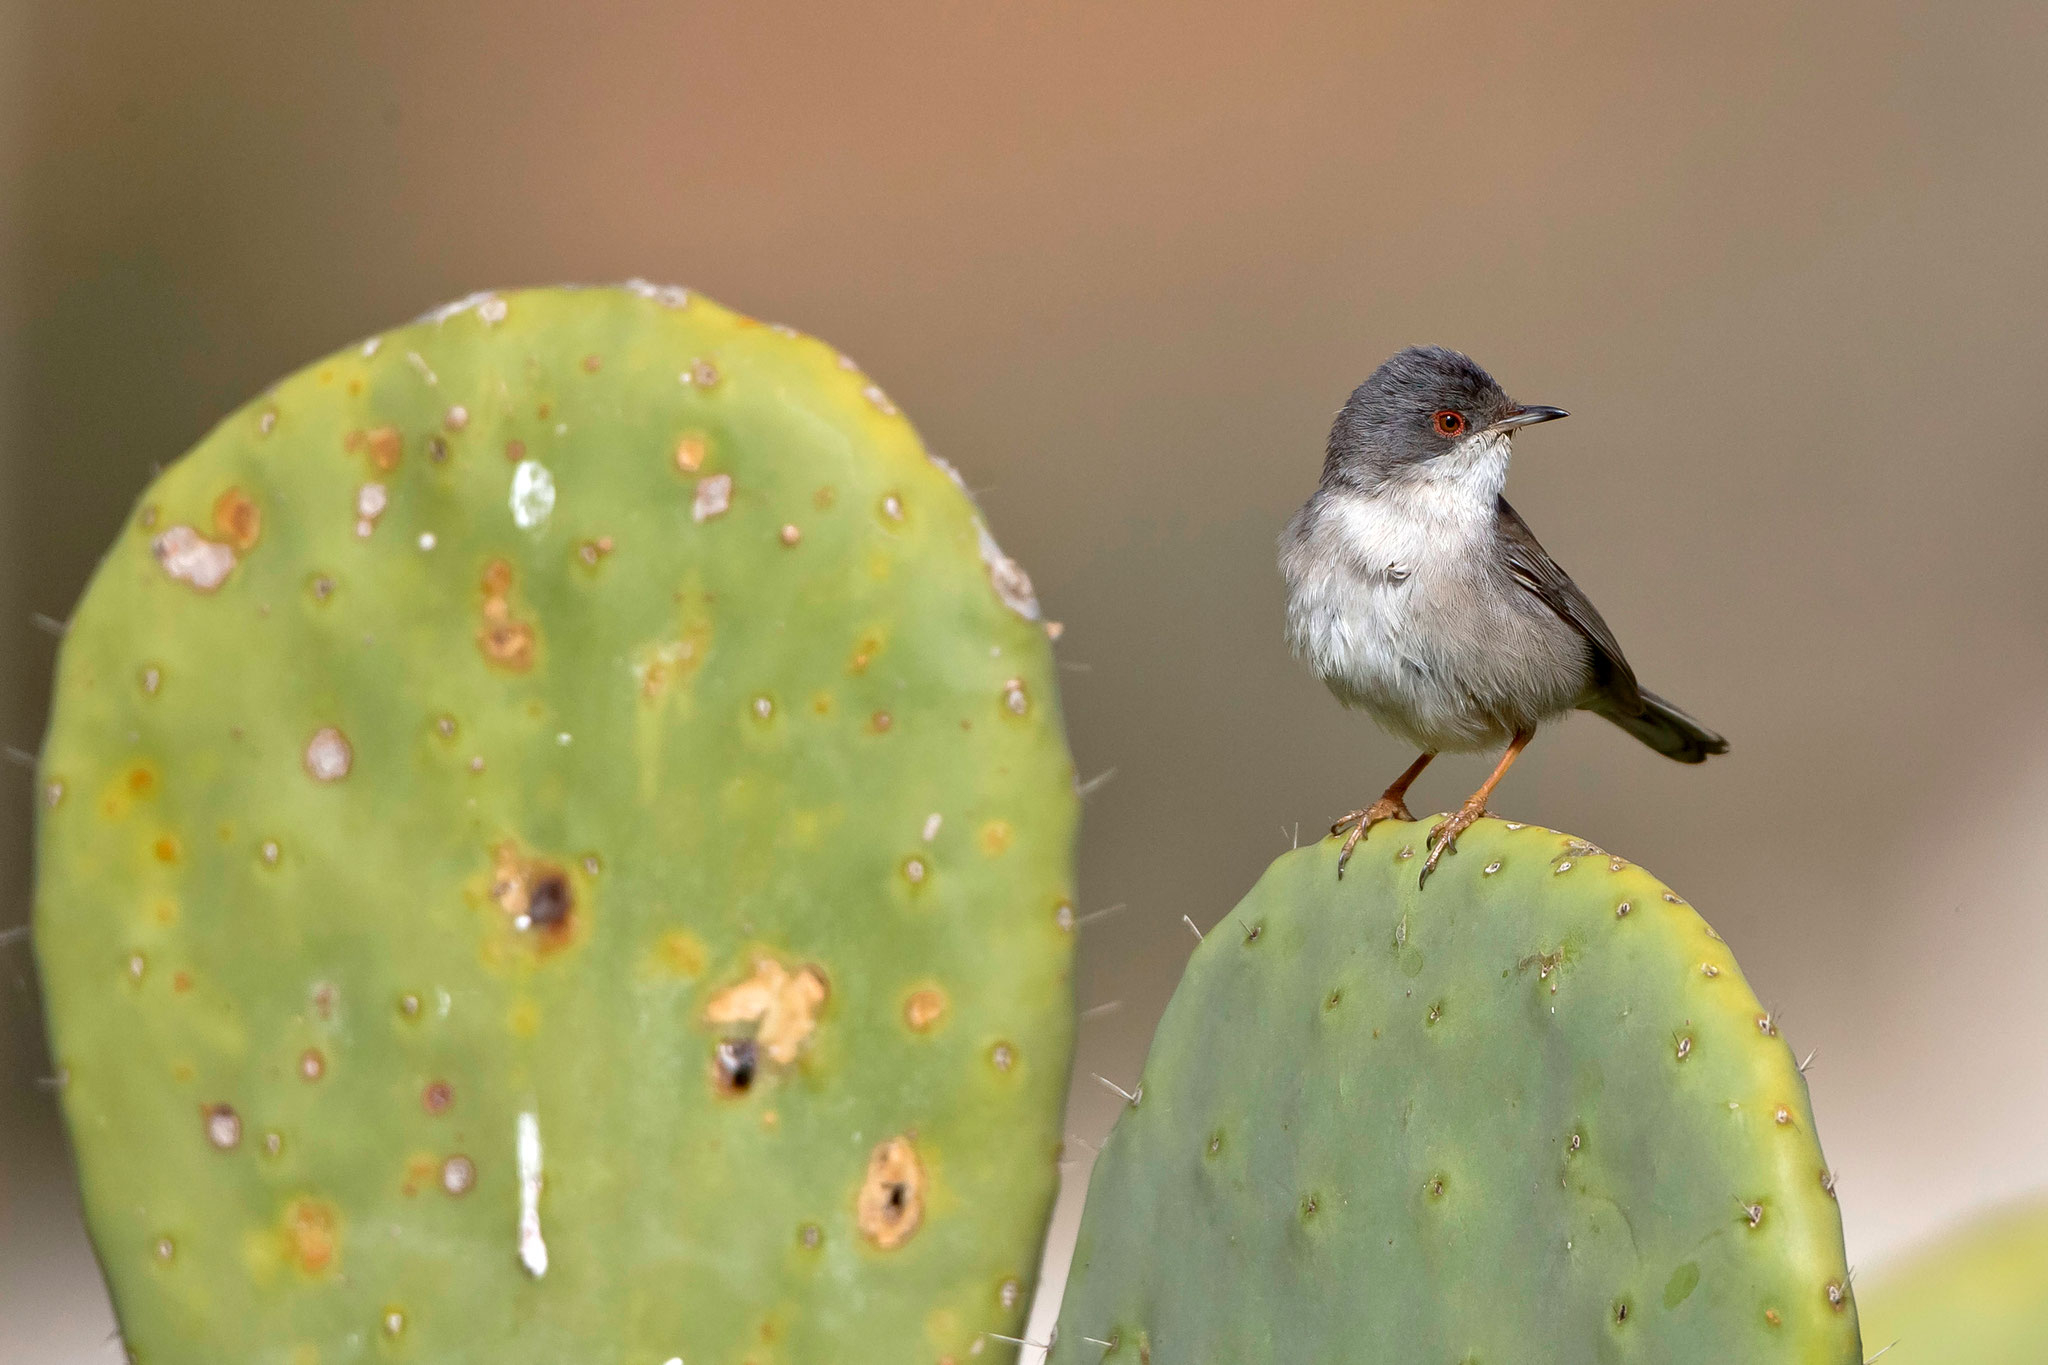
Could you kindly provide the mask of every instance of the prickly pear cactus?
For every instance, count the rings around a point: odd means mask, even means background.
[[[1889,1348],[1885,1365],[2039,1365],[2048,1359],[2048,1197],[2039,1197],[1979,1219],[1876,1276],[1860,1296],[1868,1342],[1876,1349]]]
[[[1551,831],[1485,820],[1461,837],[1456,855],[1418,892],[1424,824],[1379,825],[1337,881],[1335,840],[1284,856],[1199,947],[1156,1035],[1134,1108],[1124,1113],[1096,1165],[1052,1359],[1226,1365],[1366,1360],[1376,1365],[1503,1365],[1507,1362],[1789,1362],[1861,1365],[1837,1208],[1797,1066],[1724,945],[1692,909],[1639,868]]]
[[[1029,584],[886,395],[830,346],[670,288],[484,295],[317,363],[232,416],[152,485],[92,584],[64,645],[43,768],[36,943],[91,1229],[134,1360],[159,1362],[962,1362],[1020,1323],[1052,1192],[1070,1039],[1072,785],[1045,634]]]

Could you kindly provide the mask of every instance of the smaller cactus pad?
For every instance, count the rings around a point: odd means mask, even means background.
[[[314,1365],[342,1362],[960,1362],[1019,1329],[1050,1203],[1071,1042],[1071,847],[1076,808],[1047,639],[1026,579],[888,397],[831,346],[672,288],[485,294],[314,364],[229,418],[151,486],[94,579],[63,646],[42,775],[36,944],[91,1231],[134,1361]]]
[[[1199,946],[1156,1034],[1134,1106],[1122,1114],[1094,1169],[1052,1359],[1059,1364],[1249,1365],[1354,1360],[1381,1365],[1513,1365],[1518,1362],[1859,1365],[1858,1335],[1831,1178],[1816,1140],[1803,1076],[1721,940],[1685,901],[1630,863],[1553,831],[1487,820],[1472,826],[1424,890],[1416,887],[1426,823],[1380,824],[1336,879],[1337,840],[1284,855]]]
[[[1889,1348],[1884,1365],[2041,1365],[2048,1360],[2048,1195],[1985,1215],[1872,1277],[1859,1295],[1867,1340],[1874,1351]]]

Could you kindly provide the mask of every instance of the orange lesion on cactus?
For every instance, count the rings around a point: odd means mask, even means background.
[[[824,974],[813,965],[804,965],[793,972],[765,953],[756,957],[753,975],[716,993],[705,1007],[704,1020],[713,1026],[756,1025],[753,1041],[771,1061],[784,1067],[793,1063],[817,1026],[819,1011],[830,993]]]
[[[923,1166],[909,1137],[899,1136],[880,1142],[870,1154],[866,1174],[856,1198],[857,1227],[880,1250],[892,1250],[905,1244],[921,1225],[926,1178]]]
[[[979,833],[978,842],[983,852],[990,857],[1000,856],[1010,847],[1014,839],[1014,829],[1006,820],[994,819],[985,823]]]
[[[385,424],[368,430],[354,429],[345,434],[343,442],[344,450],[352,454],[359,453],[366,454],[371,464],[380,471],[388,473],[397,468],[403,456],[403,435],[395,425]]]
[[[308,1197],[295,1200],[286,1208],[283,1226],[286,1257],[306,1275],[321,1275],[333,1270],[339,1257],[340,1221],[336,1207],[324,1200]]]
[[[422,1188],[431,1188],[440,1182],[441,1161],[431,1153],[415,1152],[407,1160],[400,1186],[401,1193],[407,1197],[416,1197]]]
[[[705,437],[701,432],[687,432],[678,440],[673,457],[675,466],[679,473],[693,475],[703,467],[708,451],[708,445]]]
[[[136,800],[151,798],[155,793],[159,780],[154,768],[146,764],[138,764],[116,775],[102,791],[97,806],[99,814],[107,820],[121,820],[129,814]]]
[[[913,992],[905,1002],[903,1013],[906,1025],[915,1032],[923,1033],[931,1030],[943,1017],[947,1009],[947,998],[944,992],[936,988],[928,987]]]
[[[686,978],[695,978],[703,972],[707,958],[707,949],[698,937],[685,930],[673,930],[661,935],[655,949],[655,960],[666,973]]]
[[[511,566],[505,559],[494,559],[487,565],[481,581],[483,623],[477,634],[478,646],[487,663],[510,672],[522,673],[530,670],[534,661],[536,637],[531,624],[513,619],[510,597],[514,574]]]
[[[255,502],[237,486],[231,486],[219,495],[212,508],[212,520],[216,535],[236,550],[246,552],[258,542],[261,530],[261,513]]]
[[[856,643],[848,662],[848,673],[859,675],[866,673],[874,660],[883,650],[885,641],[879,632],[871,631],[863,634]]]

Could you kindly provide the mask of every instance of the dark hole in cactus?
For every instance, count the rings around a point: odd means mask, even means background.
[[[908,1203],[908,1186],[903,1182],[891,1182],[886,1186],[887,1198],[887,1205],[891,1219],[900,1218]]]
[[[749,1089],[756,1075],[758,1057],[755,1039],[744,1037],[721,1039],[715,1048],[715,1072],[720,1088],[730,1093],[744,1093]]]
[[[537,879],[531,891],[527,913],[530,920],[534,925],[544,928],[553,928],[565,922],[572,907],[572,898],[566,878],[560,872],[549,872]]]

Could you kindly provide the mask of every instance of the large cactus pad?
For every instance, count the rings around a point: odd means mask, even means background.
[[[1123,1114],[1095,1169],[1053,1355],[1056,1362],[1159,1362],[1171,1365],[1368,1361],[1376,1365],[1508,1365],[1512,1362],[1789,1362],[1856,1365],[1861,1359],[1836,1207],[1799,1070],[1720,939],[1683,900],[1625,861],[1550,831],[1489,820],[1474,826],[1425,889],[1416,888],[1424,825],[1380,825],[1337,880],[1335,841],[1284,856],[1199,948],[1156,1034],[1135,1108]]]
[[[153,485],[95,579],[64,646],[43,773],[36,941],[91,1229],[135,1360],[215,1362],[962,1362],[1021,1320],[1050,1200],[1071,1036],[1069,880],[1075,808],[1046,639],[1028,583],[888,398],[830,346],[670,288],[484,295],[314,365],[232,416]]]
[[[1980,1217],[1923,1248],[1876,1278],[1860,1297],[1871,1347],[1886,1351],[1885,1365],[2039,1365],[2048,1359],[2048,1196],[2038,1196]]]

